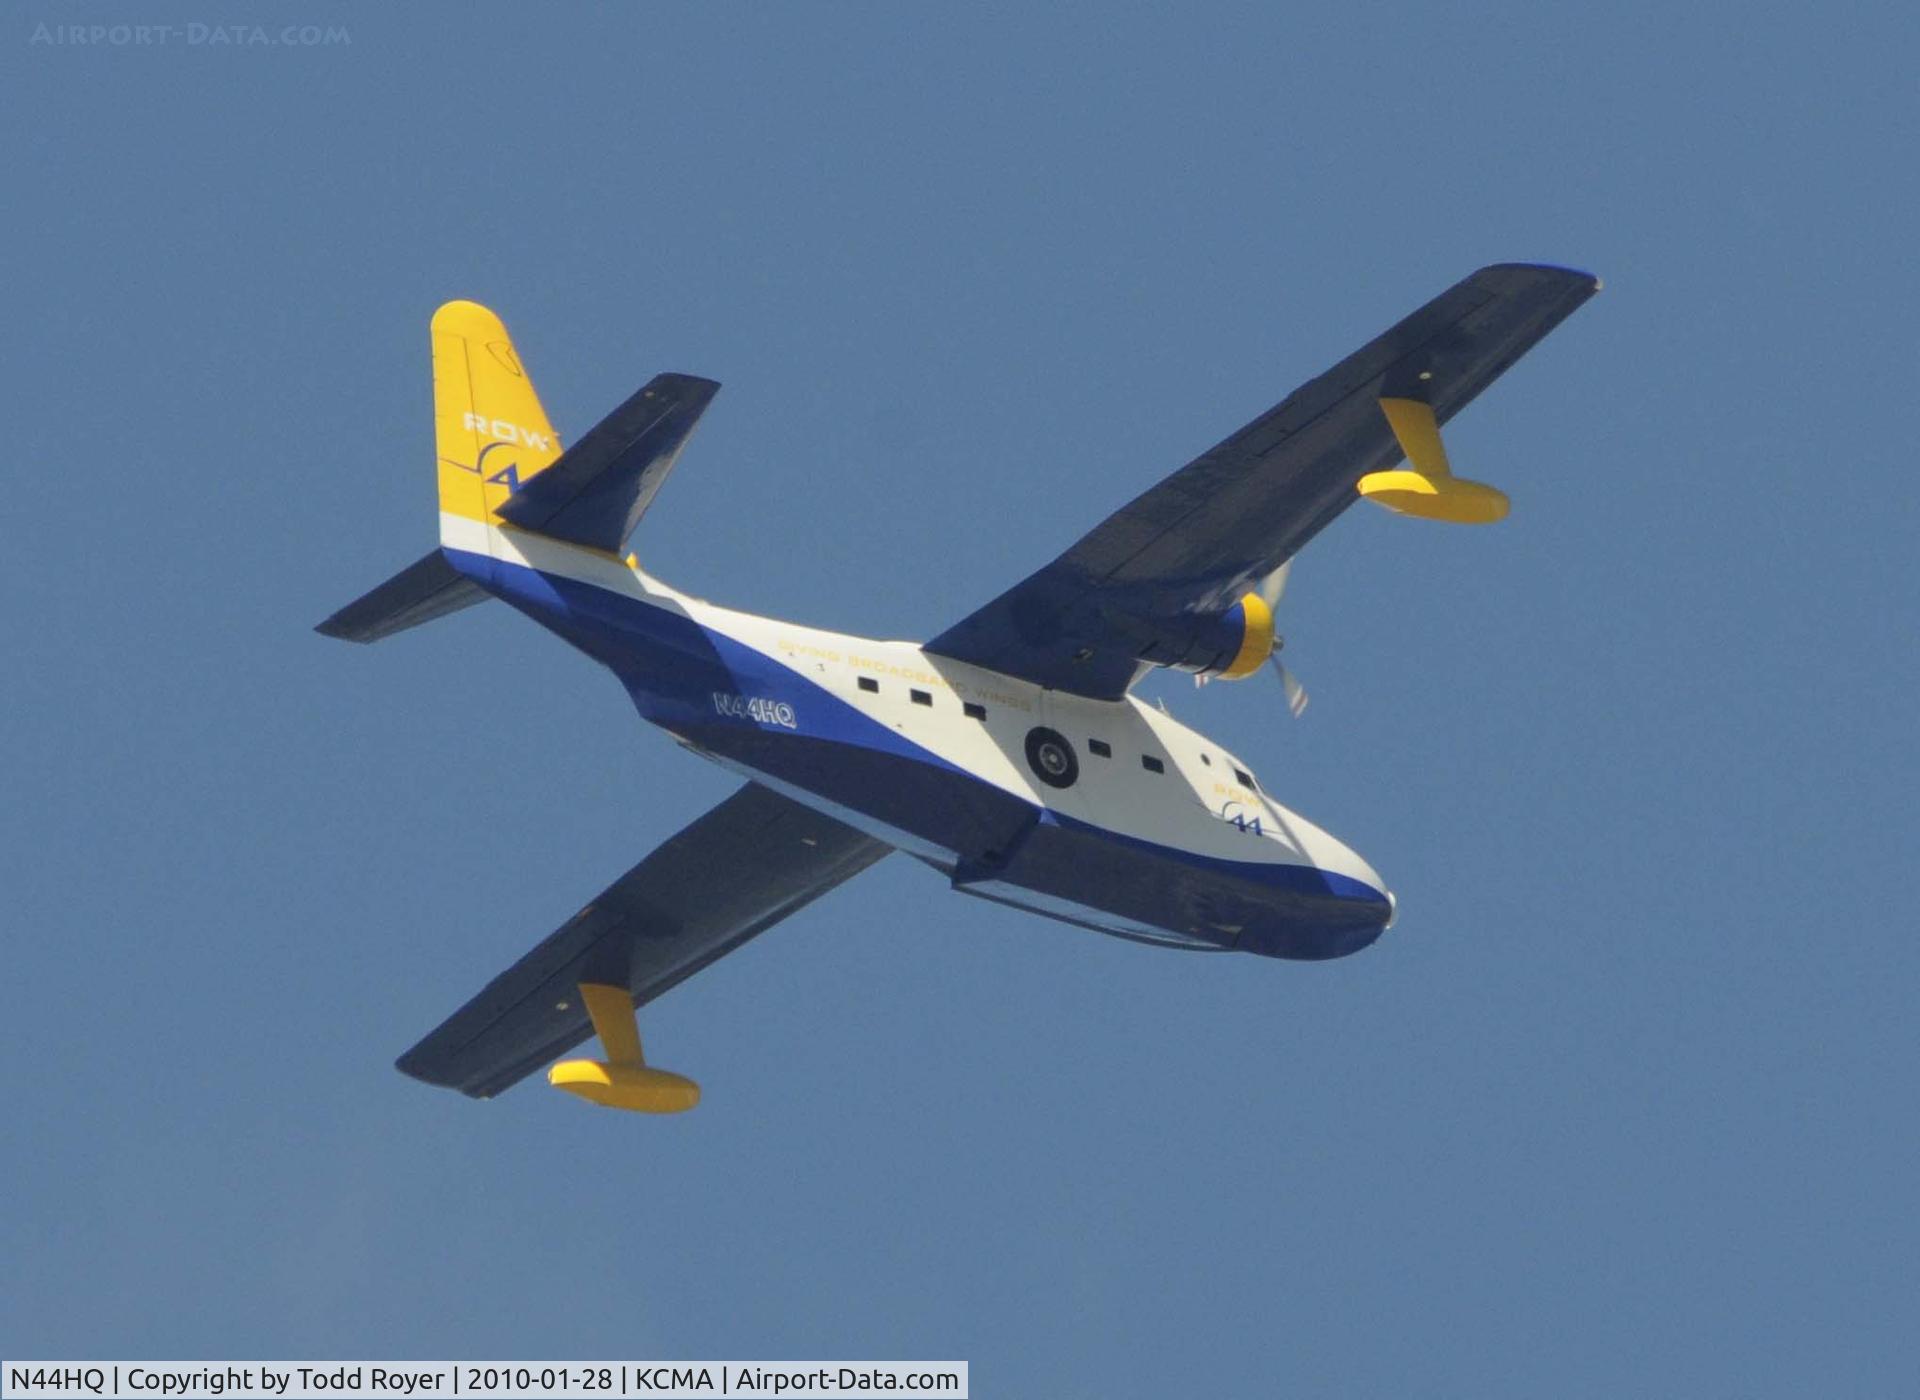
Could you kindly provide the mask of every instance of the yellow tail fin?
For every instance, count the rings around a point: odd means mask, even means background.
[[[440,511],[469,520],[492,523],[496,511],[513,493],[560,457],[561,445],[501,320],[489,309],[469,301],[451,301],[438,309],[431,326]]]
[[[487,553],[489,536],[484,528],[513,494],[560,458],[562,448],[502,322],[491,310],[469,301],[453,301],[441,306],[433,317],[431,333],[435,394],[437,472],[442,545]],[[482,601],[487,594],[437,549],[330,617],[316,628],[323,634],[367,644]]]

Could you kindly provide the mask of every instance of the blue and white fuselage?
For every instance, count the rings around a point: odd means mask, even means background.
[[[528,532],[443,513],[442,551],[458,571],[615,671],[643,716],[701,755],[919,858],[949,876],[954,888],[1113,934],[1163,944],[1304,959],[1339,957],[1369,945],[1390,924],[1394,903],[1379,875],[1355,852],[1261,791],[1240,759],[1132,695],[1112,702],[1083,698],[927,652],[913,643],[864,639],[726,609],[679,593],[647,575],[636,562]],[[1036,759],[1036,733],[1065,744],[1055,743]]]

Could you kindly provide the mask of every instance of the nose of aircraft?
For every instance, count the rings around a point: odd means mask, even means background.
[[[1317,867],[1330,877],[1328,883],[1332,890],[1344,898],[1364,906],[1377,905],[1382,919],[1381,928],[1389,927],[1397,913],[1397,901],[1378,872],[1352,848],[1318,828],[1313,828],[1311,837],[1302,843],[1305,852]]]
[[[1289,959],[1322,960],[1345,956],[1369,946],[1394,922],[1398,906],[1384,879],[1358,852],[1310,821],[1268,797],[1267,812],[1272,819],[1271,832],[1289,848],[1286,864],[1294,868],[1290,894],[1273,905],[1270,918],[1243,931],[1236,946],[1244,951]],[[1310,866],[1315,878],[1301,881],[1300,865]]]
[[[1282,956],[1317,960],[1345,956],[1371,945],[1396,919],[1397,901],[1378,872],[1353,849],[1309,823],[1301,822],[1293,829],[1302,851],[1320,872],[1325,892],[1311,900],[1287,935],[1273,939],[1271,947],[1258,950]]]
[[[1398,912],[1395,898],[1376,874],[1369,869],[1364,877],[1344,872],[1327,871],[1332,898],[1320,915],[1322,926],[1318,936],[1309,940],[1315,951],[1310,955],[1321,958],[1345,956],[1371,945],[1392,925]]]

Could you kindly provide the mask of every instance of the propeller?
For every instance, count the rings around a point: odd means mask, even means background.
[[[1270,657],[1270,664],[1279,681],[1292,717],[1298,718],[1303,714],[1309,702],[1308,693],[1302,684],[1280,659],[1277,653],[1278,643],[1276,643],[1276,653]]]
[[[1291,568],[1291,558],[1260,581],[1255,591],[1268,606],[1269,610],[1276,610],[1286,588]]]
[[[1269,659],[1269,663],[1280,683],[1290,713],[1296,718],[1300,717],[1307,707],[1309,699],[1306,689],[1281,660],[1280,655],[1285,639],[1276,635]],[[1287,586],[1291,568],[1291,558],[1260,581],[1257,591],[1271,612],[1277,613],[1279,602]]]
[[[1281,660],[1279,654],[1284,645],[1284,638],[1276,635],[1273,640],[1269,662],[1281,686],[1290,713],[1297,719],[1307,708],[1309,698],[1306,689]],[[1291,559],[1260,580],[1254,590],[1267,606],[1270,615],[1276,612],[1290,575]],[[1195,687],[1204,687],[1212,677],[1203,672],[1193,676]]]

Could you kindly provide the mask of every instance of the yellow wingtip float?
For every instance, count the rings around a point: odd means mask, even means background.
[[[621,987],[584,983],[578,987],[593,1025],[607,1055],[606,1061],[574,1059],[557,1062],[548,1072],[548,1083],[596,1105],[649,1113],[671,1113],[689,1110],[699,1102],[699,1085],[681,1075],[645,1065],[631,995]]]
[[[1382,398],[1378,401],[1408,462],[1409,468],[1369,473],[1357,482],[1360,495],[1400,514],[1463,524],[1493,523],[1505,518],[1509,511],[1509,498],[1494,486],[1453,476],[1431,406],[1415,399]]]

